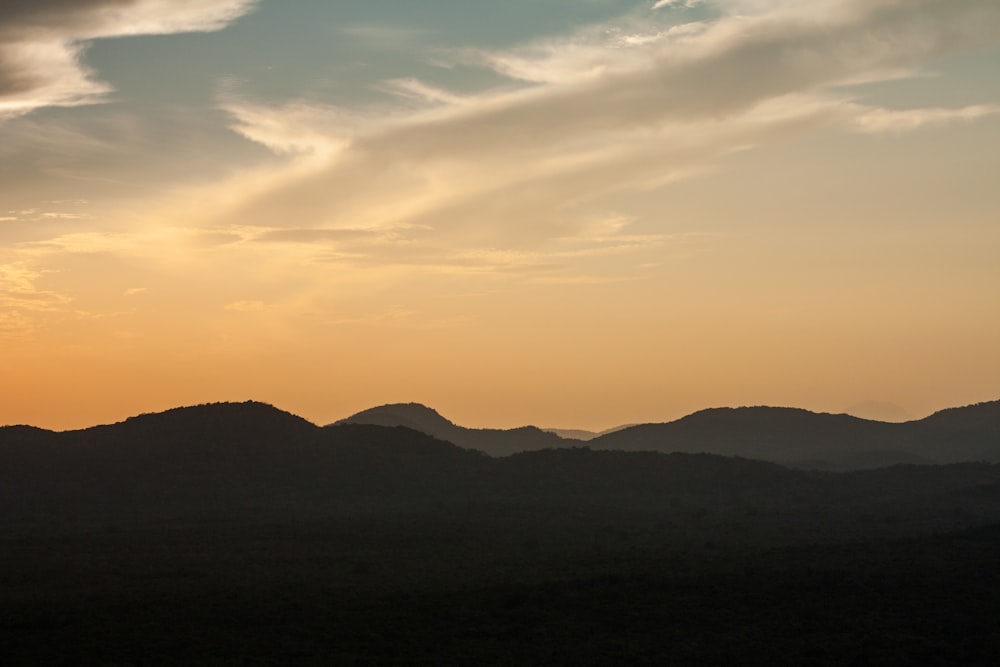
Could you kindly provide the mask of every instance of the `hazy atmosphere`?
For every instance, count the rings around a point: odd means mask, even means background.
[[[997,397],[1000,374],[1000,2],[989,0],[512,0],[506,2],[295,0],[4,0],[0,8],[0,420],[60,429],[85,426],[179,405],[253,398],[323,424],[383,402],[420,401],[466,425],[596,428],[673,418],[709,406],[769,404],[897,420]]]

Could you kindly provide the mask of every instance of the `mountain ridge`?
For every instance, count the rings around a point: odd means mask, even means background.
[[[980,460],[1000,462],[1000,400],[941,410],[921,419],[898,423],[873,421],[842,413],[818,413],[798,408],[763,406],[706,408],[669,422],[640,424],[610,430],[585,441],[588,447],[604,450],[703,453],[752,458],[795,467],[840,470],[882,467],[895,464],[938,464]],[[528,451],[574,447],[585,442],[532,426],[509,429],[478,429],[459,426],[435,410],[419,403],[399,403],[376,406],[322,427],[264,402],[249,401],[202,404],[137,415],[116,423],[66,431],[53,431],[25,425],[0,426],[0,442],[44,441],[52,434],[72,434],[85,443],[107,437],[145,442],[156,436],[197,428],[201,439],[239,435],[247,446],[265,444],[269,438],[282,438],[292,447],[327,430],[351,424],[407,428],[462,447],[501,457]]]
[[[534,426],[517,429],[470,429],[455,424],[436,411],[419,403],[391,404],[371,408],[337,422],[408,426],[465,447],[483,451],[493,456],[507,456],[517,452],[578,445],[582,442],[600,450],[706,453],[753,458],[799,467],[835,470],[881,467],[896,464],[932,464],[977,460],[1000,461],[1000,400],[941,410],[921,419],[904,422],[883,422],[841,413],[814,412],[800,408],[760,406],[706,408],[669,422],[638,424],[610,429],[585,440],[561,436],[559,428],[543,431],[550,437],[540,436]]]
[[[872,507],[878,504],[931,502],[972,512],[1000,512],[1000,464],[967,462],[933,466],[898,465],[866,471],[828,472],[796,469],[765,460],[706,452],[626,451],[573,444],[494,457],[406,427],[343,423],[321,427],[264,403],[207,404],[143,415],[117,423],[73,431],[55,432],[18,426],[0,429],[0,521],[42,525],[79,521],[100,524],[205,515],[237,517],[249,513],[301,517],[376,511],[419,511],[441,507],[508,505],[551,508],[627,508],[645,511],[722,507],[770,508],[773,512],[823,506]],[[768,411],[749,413],[767,423]],[[702,414],[688,424],[710,417]]]
[[[530,425],[510,429],[470,428],[460,426],[442,416],[435,410],[419,403],[394,403],[371,408],[337,421],[333,425],[356,423],[384,426],[405,426],[451,442],[462,447],[482,451],[492,456],[506,456],[520,452],[567,446],[568,441],[558,435]]]

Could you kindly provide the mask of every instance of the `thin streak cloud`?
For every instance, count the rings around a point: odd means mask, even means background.
[[[913,131],[926,127],[940,126],[962,122],[969,122],[1000,114],[1000,105],[973,105],[955,109],[939,108],[929,108],[909,110],[894,110],[874,108],[861,111],[854,121],[860,131],[871,133],[881,133],[885,132],[896,133]]]
[[[587,206],[597,197],[624,189],[654,187],[699,174],[727,154],[784,136],[832,126],[880,131],[988,116],[990,109],[888,111],[857,103],[839,92],[845,83],[899,73],[945,54],[972,48],[1000,36],[1000,6],[990,0],[924,0],[908,3],[883,0],[876,2],[734,2],[736,12],[705,24],[656,29],[657,39],[624,43],[622,24],[588,27],[575,38],[561,38],[493,54],[486,62],[502,74],[535,82],[516,89],[487,90],[452,102],[439,93],[420,111],[408,106],[395,112],[311,107],[304,113],[294,105],[272,109],[235,100],[225,103],[239,133],[283,153],[304,143],[337,142],[339,150],[297,177],[251,191],[220,223],[317,229],[380,229],[412,224],[429,231],[423,236],[467,247],[543,244],[583,232]],[[496,64],[516,59],[535,73],[530,77]],[[411,81],[404,87],[413,92],[431,88]],[[595,72],[592,62],[612,63]]]

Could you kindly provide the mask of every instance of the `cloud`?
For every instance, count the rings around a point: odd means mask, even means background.
[[[652,7],[653,10],[669,7],[673,8],[674,7],[692,8],[704,4],[704,0],[658,0]]]
[[[7,0],[0,8],[0,120],[22,115],[44,106],[75,106],[99,102],[112,89],[108,84],[97,79],[96,74],[82,63],[82,56],[90,40],[125,36],[217,31],[252,9],[257,0]]]
[[[941,108],[925,108],[909,110],[895,110],[872,108],[861,111],[854,121],[860,131],[870,133],[892,132],[897,133],[912,131],[931,126],[938,126],[961,122],[968,122],[982,118],[1000,114],[1000,105],[973,105],[955,109]]]
[[[441,88],[433,86],[414,78],[404,78],[386,81],[383,85],[383,89],[399,96],[423,102],[444,103],[455,105],[461,104],[466,98]]]
[[[65,294],[40,288],[37,283],[44,273],[25,260],[0,262],[0,337],[26,337],[35,332],[38,314],[66,311],[72,299]]]
[[[484,134],[507,141],[544,134],[549,141],[628,127],[653,128],[667,121],[727,117],[744,112],[760,102],[786,95],[813,91],[854,78],[863,73],[910,65],[958,49],[971,47],[1000,34],[1000,5],[990,0],[919,0],[912,2],[879,1],[865,2],[792,2],[788,8],[752,15],[727,16],[699,29],[666,36],[641,48],[621,49],[612,41],[604,50],[619,62],[605,74],[586,81],[593,56],[575,42],[534,59],[533,80],[562,82],[542,91],[484,109],[473,118],[455,121],[503,131]],[[506,63],[510,56],[501,53],[498,58]]]
[[[355,23],[343,26],[338,30],[340,34],[364,43],[366,47],[389,51],[400,50],[428,35],[427,31],[419,28],[377,23]]]
[[[956,109],[887,110],[859,102],[846,92],[843,84],[915,71],[933,58],[994,40],[1000,32],[1000,5],[988,0],[734,2],[734,13],[677,27],[656,19],[639,24],[635,18],[481,56],[481,64],[518,61],[523,72],[490,89],[453,95],[436,84],[410,79],[382,82],[379,87],[397,94],[377,107],[343,107],[300,101],[263,105],[226,89],[219,99],[237,133],[272,150],[275,159],[222,181],[175,191],[171,208],[132,218],[115,233],[81,233],[71,220],[42,218],[42,211],[3,214],[32,220],[5,222],[0,231],[21,244],[15,257],[40,272],[79,255],[100,253],[129,258],[143,273],[125,271],[110,291],[117,300],[130,285],[150,285],[148,296],[130,300],[130,307],[171,299],[172,279],[196,281],[206,275],[234,277],[224,296],[205,294],[205,311],[321,312],[345,292],[386,294],[387,286],[451,276],[469,277],[467,292],[489,290],[510,284],[590,284],[641,279],[692,242],[675,232],[718,230],[682,228],[667,206],[654,224],[615,212],[609,194],[656,187],[711,172],[732,153],[794,135],[834,127],[883,133],[984,117],[997,111],[992,104]],[[50,283],[88,305],[67,274]],[[42,244],[33,233],[40,224],[59,233]],[[31,312],[18,304],[19,320]]]
[[[233,118],[232,129],[250,140],[265,146],[278,154],[300,155],[309,154],[326,157],[347,146],[361,121],[357,116],[336,108],[298,102],[272,107],[250,103],[234,95],[225,95],[223,105]]]
[[[446,94],[425,95],[427,104],[415,110],[410,104],[395,111],[288,105],[270,109],[238,100],[225,102],[238,132],[279,152],[308,149],[324,156],[295,177],[243,190],[240,201],[218,217],[217,223],[318,230],[379,230],[411,225],[426,231],[406,240],[409,251],[422,243],[462,247],[534,247],[585,234],[589,209],[600,196],[625,189],[654,187],[702,173],[731,152],[788,135],[834,125],[875,129],[926,125],[955,115],[931,109],[892,113],[856,103],[842,93],[843,84],[908,70],[939,56],[982,44],[1000,37],[1000,5],[993,0],[830,0],[736,1],[722,5],[734,11],[708,22],[675,26],[648,22],[640,27],[633,16],[615,25],[592,26],[572,35],[480,56],[482,63],[521,83],[450,100]],[[961,110],[964,119],[984,115],[986,107]],[[337,151],[318,151],[324,140],[335,143]],[[409,81],[405,91],[434,90]],[[297,237],[321,240],[322,234],[312,230]]]

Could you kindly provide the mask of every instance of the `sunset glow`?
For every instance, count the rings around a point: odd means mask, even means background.
[[[180,405],[254,398],[324,424],[377,404],[417,400],[464,425],[506,427],[524,424],[598,429],[642,421],[664,421],[709,406],[770,404],[859,414],[871,402],[898,406],[909,416],[1000,397],[1000,4],[994,0],[514,0],[503,3],[395,0],[377,3],[309,0],[13,0],[0,10],[0,424],[27,423],[57,429],[81,427]]]

